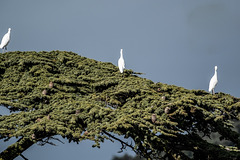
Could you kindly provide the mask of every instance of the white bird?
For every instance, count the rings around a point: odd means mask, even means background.
[[[217,66],[215,66],[215,72],[213,76],[210,81],[209,86],[209,92],[213,92],[211,93],[214,94],[214,89],[218,82],[217,75]]]
[[[6,51],[7,50],[7,46],[10,40],[10,34],[11,28],[9,28],[7,33],[3,36],[0,46],[0,49],[3,49],[3,53],[5,48]]]
[[[120,51],[120,57],[118,61],[118,65],[120,72],[120,73],[124,73],[123,72],[125,68],[125,63],[123,57],[123,52],[122,54],[123,50],[122,48]]]

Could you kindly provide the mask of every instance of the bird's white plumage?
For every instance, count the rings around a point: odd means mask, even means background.
[[[209,92],[212,92],[214,95],[214,89],[218,82],[217,75],[217,66],[215,66],[215,72],[213,76],[210,81],[209,86]]]
[[[1,49],[6,49],[7,46],[10,40],[10,34],[11,28],[9,28],[7,33],[3,36],[0,46]]]
[[[123,52],[122,54],[123,50],[122,48],[120,51],[120,57],[118,61],[118,66],[121,74],[122,72],[123,74],[123,70],[125,69],[125,64],[123,56]]]

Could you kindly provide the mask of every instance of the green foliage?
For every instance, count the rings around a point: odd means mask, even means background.
[[[239,134],[232,129],[232,120],[238,121],[240,117],[239,111],[240,107],[239,99],[227,94],[221,93],[213,95],[201,90],[188,90],[181,87],[159,83],[155,83],[149,80],[136,76],[132,70],[124,70],[124,76],[120,74],[118,68],[110,63],[105,63],[86,58],[71,52],[55,51],[50,52],[10,52],[0,55],[0,105],[9,109],[13,113],[9,115],[0,116],[0,139],[8,140],[13,137],[19,138],[23,143],[15,143],[0,154],[3,159],[11,154],[16,157],[33,144],[55,135],[60,135],[72,142],[79,142],[86,139],[96,141],[94,147],[100,147],[100,143],[107,139],[119,141],[122,145],[122,149],[129,147],[138,154],[146,158],[153,159],[169,158],[170,159],[191,159],[185,153],[186,150],[192,152],[195,159],[217,159],[239,158],[240,154],[238,148],[240,147]],[[210,136],[213,133],[218,133],[220,136],[220,140],[227,140],[232,143],[232,147],[213,144],[203,139]],[[123,135],[127,138],[131,138],[133,143],[129,144],[115,137],[114,134]],[[151,121],[152,114],[156,114],[156,121]]]

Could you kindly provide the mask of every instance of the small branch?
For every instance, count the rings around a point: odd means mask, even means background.
[[[129,144],[114,136],[110,134],[104,130],[102,132],[112,138],[118,141],[122,144],[121,151],[120,152],[124,151],[122,150],[127,148],[126,147],[126,146],[130,148],[137,154],[137,150],[136,152],[134,148],[131,144],[130,146]]]
[[[24,160],[28,160],[26,157],[21,154],[20,155]]]
[[[64,142],[57,138],[53,137],[47,137],[46,139],[39,141],[39,144],[38,145],[42,146],[46,144],[48,144],[56,146],[57,145],[52,142],[50,142],[51,139],[61,142],[63,145],[64,143]]]
[[[65,143],[58,138],[53,137],[49,137],[52,139],[58,141],[63,144]]]

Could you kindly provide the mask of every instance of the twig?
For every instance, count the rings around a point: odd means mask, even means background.
[[[21,154],[20,155],[24,160],[28,160],[26,157]]]
[[[39,141],[39,144],[38,145],[42,146],[46,144],[48,144],[56,146],[56,144],[52,142],[49,142],[50,139],[56,140],[62,143],[63,145],[64,143],[64,142],[57,138],[52,137],[48,137],[44,140]]]
[[[124,151],[122,150],[127,148],[126,147],[126,146],[131,148],[137,155],[138,153],[134,148],[132,145],[130,145],[127,143],[116,137],[115,137],[104,130],[102,132],[112,138],[118,141],[122,144],[121,151],[120,152]]]

